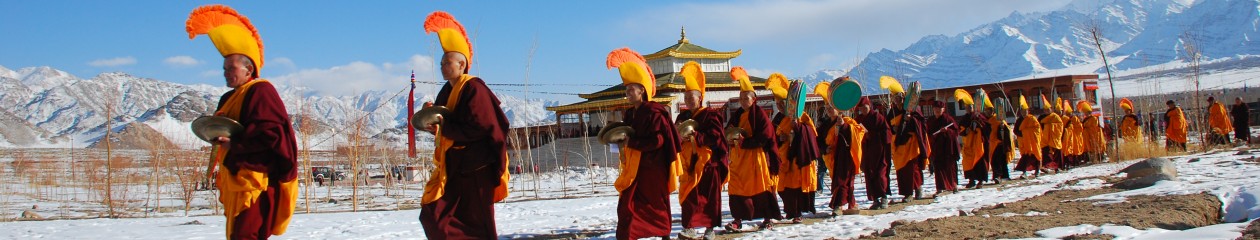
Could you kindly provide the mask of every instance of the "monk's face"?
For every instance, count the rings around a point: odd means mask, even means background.
[[[755,93],[750,91],[741,91],[740,94],[739,103],[742,108],[747,109],[751,108],[753,106],[755,99]]]
[[[941,107],[935,107],[933,108],[935,116],[943,116],[945,112],[945,108]],[[970,109],[968,112],[970,113]]]
[[[467,66],[467,62],[466,58],[463,54],[456,52],[445,52],[441,61],[441,73],[444,80],[455,80],[462,76]]]
[[[638,105],[644,102],[645,91],[643,86],[638,84],[627,84],[625,93],[627,100],[633,105]]]
[[[686,91],[684,97],[685,103],[689,109],[699,109],[701,106],[703,100],[699,91],[693,90],[689,90],[691,91]]]
[[[1236,98],[1235,100],[1235,104],[1242,105],[1243,103],[1243,102],[1242,98]]]
[[[241,55],[230,55],[226,57],[225,56],[223,65],[224,75],[227,86],[234,88],[238,87],[249,81],[252,77],[252,70],[251,70],[248,62],[248,58]]]

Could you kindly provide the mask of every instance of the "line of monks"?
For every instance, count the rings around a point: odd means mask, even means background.
[[[844,111],[829,107],[817,122],[808,113],[795,117],[780,111],[772,115],[757,103],[755,89],[742,67],[733,67],[729,74],[740,84],[739,106],[728,117],[704,104],[705,76],[696,62],[685,63],[680,72],[686,82],[683,103],[688,107],[671,122],[667,106],[650,101],[655,93],[655,79],[644,59],[632,50],[624,48],[609,53],[608,68],[619,68],[630,107],[624,113],[624,124],[635,130],[618,143],[622,172],[615,184],[619,193],[617,238],[668,237],[671,231],[669,194],[677,190],[682,211],[682,239],[713,239],[715,226],[733,232],[772,228],[776,224],[801,222],[805,213],[816,213],[814,195],[819,189],[819,164],[825,165],[831,181],[832,199],[828,205],[835,214],[857,214],[859,210],[854,192],[856,175],[864,173],[869,209],[885,209],[891,201],[890,174],[895,174],[901,203],[923,198],[924,170],[935,176],[935,195],[959,191],[958,174],[960,167],[970,189],[1011,179],[1008,167],[1018,149],[1021,156],[1015,169],[1035,177],[1045,171],[1058,171],[1103,160],[1106,144],[1098,116],[1093,116],[1090,102],[1082,101],[1073,104],[1057,98],[1052,102],[1041,96],[1041,108],[1033,110],[1021,95],[1015,125],[1008,124],[1004,109],[1010,105],[1000,98],[995,106],[986,96],[983,101],[959,95],[959,106],[967,112],[955,119],[942,101],[921,101],[906,110],[899,97],[886,104],[861,97],[856,108]],[[774,93],[778,109],[784,109],[790,80],[777,72],[768,77],[764,89]],[[723,225],[721,195],[724,184],[733,221]],[[830,103],[828,83],[820,83],[813,91]],[[761,219],[761,223],[746,229],[742,222]],[[677,131],[690,121],[695,131]],[[928,115],[919,112],[922,107],[933,111]],[[703,236],[695,231],[704,228]]]
[[[715,227],[723,226],[728,232],[746,231],[742,222],[763,219],[757,228],[768,229],[785,218],[792,223],[801,223],[804,213],[816,213],[814,196],[819,189],[819,162],[828,169],[833,197],[828,205],[837,214],[856,214],[858,210],[854,189],[856,175],[864,173],[869,209],[883,209],[890,203],[890,174],[895,173],[902,203],[923,197],[923,171],[930,170],[936,180],[936,194],[958,191],[957,173],[960,166],[971,188],[1010,179],[1007,167],[1018,147],[1021,156],[1015,169],[1023,172],[1065,169],[1101,159],[1106,145],[1098,117],[1091,115],[1090,102],[1077,102],[1078,114],[1073,114],[1072,105],[1062,100],[1047,101],[1043,95],[1041,114],[1034,117],[1024,97],[1020,96],[1018,121],[1008,126],[1005,111],[1009,103],[955,94],[966,113],[955,120],[940,101],[925,101],[913,106],[894,96],[888,105],[862,97],[854,109],[828,108],[817,122],[809,115],[773,114],[756,103],[756,91],[743,67],[732,67],[729,75],[740,83],[739,108],[728,116],[705,105],[705,75],[697,62],[687,62],[680,71],[686,81],[684,101],[689,108],[674,119],[667,106],[652,101],[658,84],[643,56],[625,47],[609,53],[606,67],[619,69],[629,106],[621,123],[631,129],[615,142],[620,152],[620,174],[614,184],[619,194],[616,235],[619,240],[671,235],[670,193],[677,191],[682,211],[682,238],[714,239]],[[222,148],[213,158],[222,169],[217,176],[229,239],[262,239],[285,233],[296,205],[296,151],[291,121],[273,85],[258,77],[263,65],[263,46],[256,28],[242,15],[227,6],[212,5],[195,8],[186,23],[189,36],[207,35],[224,58],[225,82],[234,89],[222,95],[216,114],[238,121],[245,127],[244,133],[212,140]],[[450,110],[439,116],[439,123],[421,127],[437,136],[433,173],[425,185],[419,220],[428,239],[491,239],[497,237],[493,204],[507,197],[508,163],[505,139],[509,125],[498,100],[482,79],[468,74],[473,51],[463,27],[449,14],[439,11],[429,15],[422,26],[426,33],[436,33],[444,51],[440,65],[444,84],[432,105]],[[1185,116],[1170,101],[1169,145],[1185,148]],[[779,109],[785,109],[790,80],[777,72],[769,77],[763,88],[773,92]],[[1141,142],[1139,122],[1132,113],[1133,104],[1125,99],[1121,104],[1127,115],[1120,125],[1124,139]],[[732,222],[722,225],[722,188],[727,191]],[[831,103],[827,85],[823,83],[813,89]],[[930,106],[932,115],[920,114],[920,106]],[[1224,107],[1213,105],[1213,114],[1223,115]],[[1213,125],[1215,131],[1230,129],[1225,123]],[[694,231],[704,227],[703,236]]]

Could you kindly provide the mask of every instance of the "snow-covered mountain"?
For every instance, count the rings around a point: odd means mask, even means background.
[[[1006,17],[953,36],[936,35],[926,36],[902,50],[883,49],[870,54],[846,73],[867,86],[875,86],[880,75],[894,76],[903,81],[921,81],[926,89],[984,83],[1025,77],[1096,72],[1104,72],[1090,29],[1097,25],[1104,50],[1114,70],[1127,70],[1187,61],[1187,44],[1199,50],[1203,60],[1215,61],[1246,58],[1260,55],[1260,43],[1252,41],[1251,37],[1260,35],[1260,0],[1077,0],[1058,10],[1044,13],[1013,13]]]
[[[49,67],[30,67],[13,70],[0,66],[0,106],[0,142],[0,147],[86,147],[100,141],[108,130],[123,136],[153,136],[146,133],[155,131],[171,143],[181,147],[190,148],[205,145],[194,137],[188,127],[190,122],[200,116],[212,113],[219,98],[229,88],[204,85],[186,85],[133,76],[122,72],[103,73],[89,79],[81,79],[66,72]],[[371,91],[352,96],[327,96],[311,95],[302,89],[280,86],[282,98],[299,131],[304,123],[309,123],[309,140],[315,149],[330,149],[345,144],[348,136],[362,136],[375,141],[394,141],[406,138],[404,125],[410,114],[406,112],[406,92],[390,91]],[[501,104],[513,127],[550,123],[555,119],[544,107],[558,104],[537,99],[527,100],[507,95],[500,95]],[[418,87],[416,94],[417,104],[432,100],[436,92],[427,92]],[[111,142],[129,141],[115,139]]]
[[[816,84],[820,82],[828,82],[845,75],[845,71],[841,70],[833,69],[824,69],[800,78],[802,80],[810,86],[814,86]]]

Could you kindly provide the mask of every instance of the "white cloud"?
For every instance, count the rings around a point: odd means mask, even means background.
[[[182,56],[174,56],[166,58],[163,62],[168,65],[179,67],[195,66],[202,62],[190,56],[180,55]]]
[[[94,60],[88,63],[89,66],[98,67],[115,67],[120,66],[131,65],[136,64],[137,61],[134,57],[129,56],[125,57],[120,57],[105,59],[100,59]]]
[[[223,71],[221,70],[207,70],[202,72],[198,75],[204,78],[210,78],[215,77],[217,76],[222,77]]]
[[[269,80],[285,85],[305,87],[321,95],[344,96],[376,90],[392,91],[401,89],[409,83],[411,69],[416,71],[417,81],[436,81],[436,63],[432,57],[418,55],[414,55],[406,61],[398,63],[386,63],[376,64],[359,61],[351,62],[347,64],[328,68],[314,69],[303,69],[277,77],[268,77]]]
[[[749,75],[750,76],[763,78],[767,78],[768,77],[772,74],[779,71],[771,69],[744,68],[746,69],[745,70]]]
[[[265,62],[265,65],[270,66],[283,67],[291,70],[292,69],[296,68],[296,66],[294,62],[289,58],[285,57],[276,57]]]
[[[836,66],[830,66],[829,63],[835,60],[835,55],[828,53],[822,53],[811,57],[808,61],[808,65],[814,68],[818,68],[822,67],[823,68],[830,67],[834,68]]]

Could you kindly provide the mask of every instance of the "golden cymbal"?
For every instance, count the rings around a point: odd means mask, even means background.
[[[628,135],[633,134],[634,130],[627,124],[618,122],[616,123],[612,123],[608,125],[601,129],[597,136],[600,143],[606,145],[610,143],[618,143],[628,139]]]
[[[446,117],[444,116],[449,115],[453,112],[444,106],[432,106],[430,107],[426,107],[412,115],[411,122],[413,127],[417,129],[424,129],[433,124],[440,124],[439,116]]]
[[[698,126],[698,122],[693,119],[689,119],[679,123],[676,127],[677,133],[679,138],[688,138],[696,132]]]
[[[213,142],[213,140],[219,137],[231,137],[240,133],[243,132],[244,128],[240,123],[230,118],[219,116],[203,116],[194,120],[191,124],[191,129],[197,137],[206,142]]]

